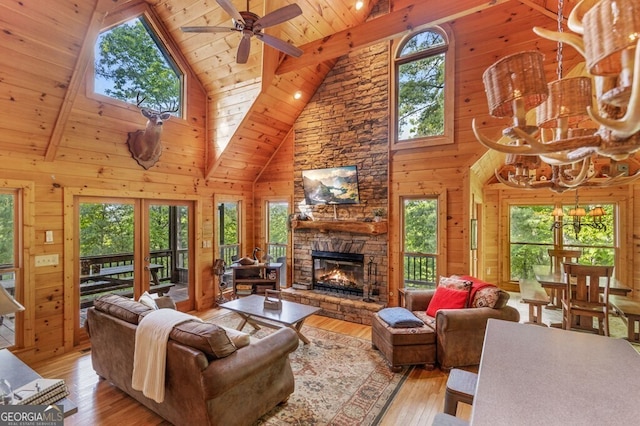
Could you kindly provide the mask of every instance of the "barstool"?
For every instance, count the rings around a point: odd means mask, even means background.
[[[475,393],[478,374],[455,368],[450,371],[446,386],[445,397],[444,412],[455,417],[457,410],[457,406],[459,402],[468,403],[466,404],[472,405]]]

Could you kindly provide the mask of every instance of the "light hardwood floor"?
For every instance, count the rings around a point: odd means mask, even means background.
[[[167,425],[167,422],[104,380],[99,380],[92,368],[88,348],[80,348],[62,356],[31,366],[41,375],[47,377],[57,377],[65,379],[71,393],[69,397],[79,406],[78,412],[65,420],[65,426],[74,425]],[[381,425],[431,425],[434,415],[443,410],[443,401],[447,375],[439,370],[427,371],[421,368],[416,368],[405,382],[382,420]],[[365,339],[370,339],[371,327],[315,315],[306,320],[305,324]],[[220,309],[212,309],[195,314],[205,320],[227,312]],[[469,420],[471,411],[471,406],[459,403],[458,417]]]

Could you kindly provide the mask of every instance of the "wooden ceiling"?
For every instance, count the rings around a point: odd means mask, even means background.
[[[294,44],[305,52],[300,59],[288,57],[252,38],[251,55],[245,65],[235,63],[236,50],[240,39],[239,33],[205,34],[183,33],[179,27],[201,25],[230,26],[231,19],[215,0],[146,0],[206,91],[207,97],[207,154],[201,174],[208,178],[232,181],[254,182],[291,130],[296,120],[338,58],[360,48],[395,37],[423,24],[446,22],[509,1],[461,0],[445,2],[437,0],[365,0],[362,10],[355,10],[355,0],[295,0],[302,10],[302,15],[266,30],[270,34]],[[31,89],[35,98],[19,105],[38,104],[39,108],[23,108],[20,121],[0,118],[0,142],[3,150],[7,147],[55,161],[59,146],[64,143],[63,132],[87,65],[92,59],[93,43],[106,15],[134,4],[138,0],[102,0],[75,2],[20,2],[19,8],[7,0],[0,0],[0,24],[4,28],[0,80],[23,89],[14,89],[13,97],[28,93],[26,80],[47,82],[47,98],[36,99],[38,89]],[[250,0],[249,9],[260,16],[295,1],[291,0]],[[524,0],[520,2],[554,17],[558,3],[546,0]],[[232,0],[238,10],[247,10],[246,0]],[[28,66],[27,70],[15,68],[12,64],[17,61]],[[565,0],[565,10],[570,10],[577,1]],[[16,102],[3,101],[6,108],[16,108]],[[296,90],[302,93],[301,99],[293,100]],[[15,144],[17,134],[26,143]],[[56,48],[46,44],[55,38]],[[27,52],[38,52],[37,56]]]

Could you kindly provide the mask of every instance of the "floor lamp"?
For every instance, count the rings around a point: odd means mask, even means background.
[[[10,295],[4,288],[5,287],[0,286],[0,325],[2,325],[3,321],[5,315],[25,310],[25,308]]]

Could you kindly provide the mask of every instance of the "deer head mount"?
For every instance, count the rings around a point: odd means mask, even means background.
[[[178,108],[167,111],[157,111],[140,106],[145,99],[140,100],[138,94],[137,99],[137,106],[143,116],[147,118],[146,128],[143,130],[138,130],[134,132],[129,132],[127,143],[133,158],[146,170],[156,164],[159,159],[162,152],[162,145],[161,140],[163,122],[170,118],[172,112],[176,112]]]

